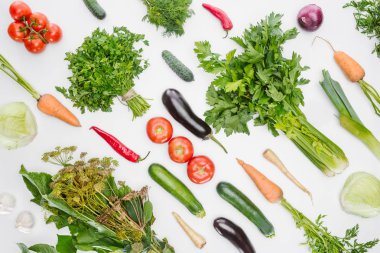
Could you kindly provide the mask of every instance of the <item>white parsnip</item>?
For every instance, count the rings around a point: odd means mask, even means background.
[[[203,248],[206,243],[206,241],[204,237],[198,233],[187,224],[177,213],[173,212],[172,213],[172,214],[178,223],[192,241],[196,247],[200,249]]]
[[[268,149],[263,152],[264,159],[265,158],[270,162],[276,166],[286,177],[290,180],[300,189],[307,194],[308,194],[311,199],[312,200],[313,200],[311,192],[301,183],[296,179],[293,175],[286,167],[276,154],[270,149]]]

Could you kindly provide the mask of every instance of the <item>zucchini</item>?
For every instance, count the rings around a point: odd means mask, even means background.
[[[105,18],[106,17],[106,13],[104,9],[101,7],[97,1],[98,0],[83,0],[85,4],[92,14],[97,18],[101,20]]]
[[[164,50],[163,52],[162,50],[162,57],[164,60],[173,71],[183,80],[189,82],[194,81],[194,76],[191,70],[187,67],[177,58],[169,51],[168,50]]]
[[[206,214],[204,209],[200,202],[196,198],[186,185],[185,185],[176,177],[160,164],[151,164],[148,171],[151,178],[156,182],[179,201],[193,214],[202,219]]]
[[[234,186],[232,184],[225,182],[220,182],[217,186],[217,191],[220,196],[234,207],[249,219],[252,223],[256,225],[263,235],[267,237],[274,237],[275,233],[273,225],[272,225],[261,211],[250,199]]]

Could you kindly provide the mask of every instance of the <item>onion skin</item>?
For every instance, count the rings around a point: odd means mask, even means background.
[[[322,23],[323,21],[323,14],[322,9],[318,6],[314,4],[310,4],[302,8],[299,12],[297,17],[299,25],[304,29],[308,31],[314,31],[318,29]]]

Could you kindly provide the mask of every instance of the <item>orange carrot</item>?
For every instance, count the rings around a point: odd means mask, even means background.
[[[341,51],[336,51],[330,42],[322,37],[316,36],[313,41],[318,38],[326,42],[331,48],[334,52],[334,58],[336,62],[341,69],[350,81],[354,82],[358,82],[359,85],[362,90],[371,103],[377,115],[380,116],[380,109],[378,105],[380,105],[380,94],[368,83],[363,80],[365,75],[365,71],[361,65],[346,53]]]
[[[347,54],[345,52],[339,51],[334,51],[334,58],[336,62],[345,74],[349,80],[353,82],[357,82],[363,79],[365,75],[365,72],[363,68],[360,64]]]
[[[365,72],[362,66],[350,56],[344,52],[342,51],[336,51],[330,42],[322,37],[316,36],[313,42],[313,44],[316,38],[320,39],[324,41],[330,46],[334,53],[334,58],[336,62],[341,69],[350,81],[355,82],[357,82],[363,79],[365,75]]]
[[[242,160],[238,159],[237,158],[238,164],[242,166],[245,171],[250,177],[253,181],[259,190],[269,202],[274,203],[281,201],[283,198],[283,192],[281,188],[276,184],[270,180],[264,175],[262,173],[252,166],[243,162]]]
[[[39,97],[38,101],[37,106],[40,111],[51,116],[53,116],[73,126],[80,127],[81,125],[79,121],[73,113],[72,113],[62,104],[52,95],[48,94],[46,94]]]

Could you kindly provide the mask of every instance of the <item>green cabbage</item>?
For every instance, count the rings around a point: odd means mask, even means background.
[[[21,102],[13,102],[7,104],[0,107],[0,145],[8,149],[14,149],[25,146],[33,140],[37,133],[37,126],[35,118],[29,108],[25,103]]]
[[[357,172],[349,176],[343,188],[340,198],[341,204],[344,210],[349,213],[367,218],[377,216],[380,212],[380,181],[374,176],[368,173],[364,172]]]

